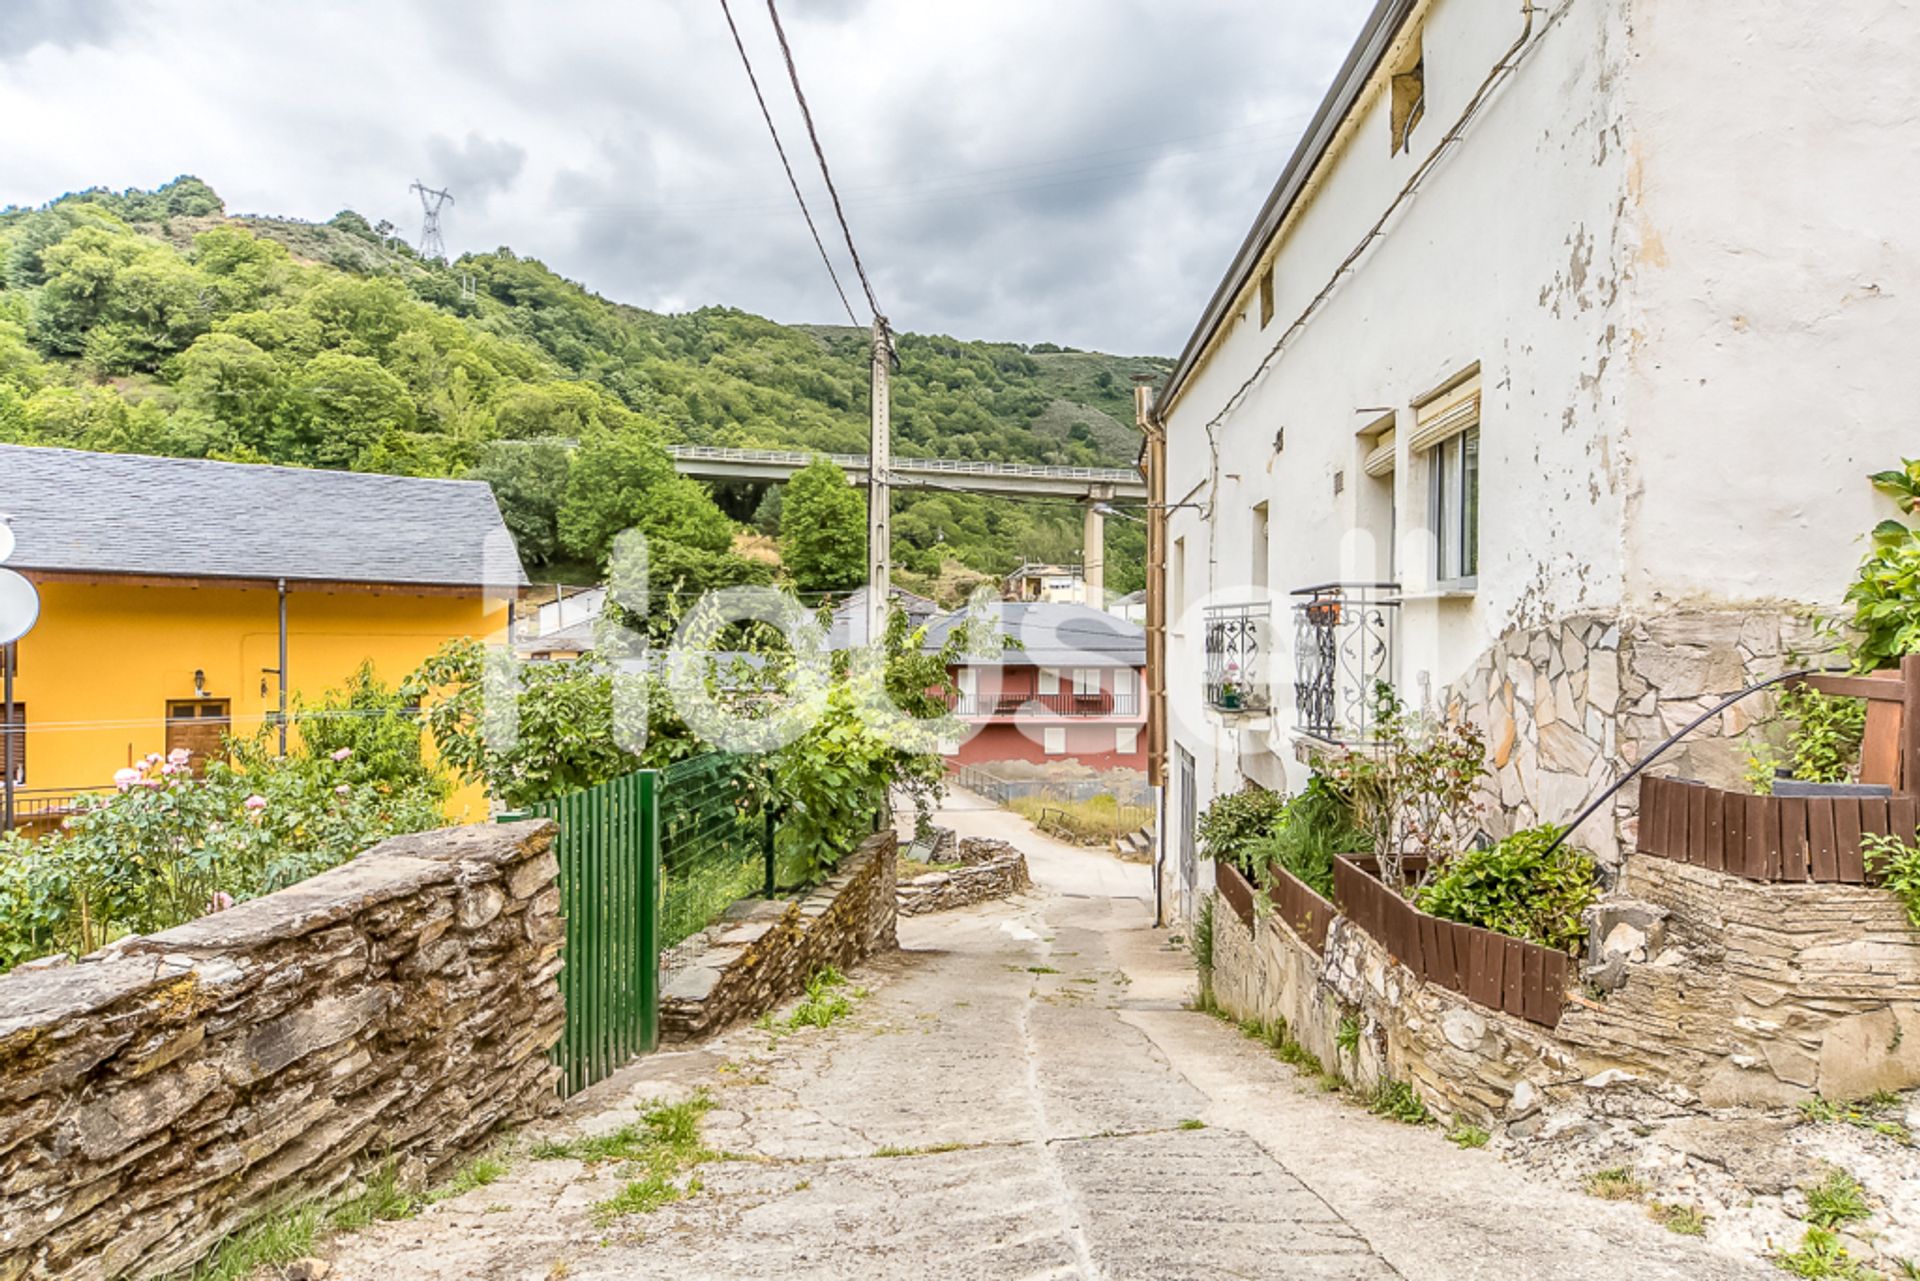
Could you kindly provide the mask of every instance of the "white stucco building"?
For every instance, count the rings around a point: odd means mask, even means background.
[[[1920,25],[1898,0],[1835,8],[1772,0],[1712,5],[1671,0],[1382,0],[1156,400],[1166,439],[1167,855],[1182,903],[1200,876],[1187,835],[1194,812],[1244,779],[1298,787],[1315,744],[1364,736],[1359,697],[1376,674],[1412,703],[1455,707],[1485,727],[1496,766],[1494,828],[1569,818],[1588,796],[1713,698],[1781,666],[1807,607],[1836,603],[1864,550],[1862,534],[1894,510],[1865,481],[1920,445],[1907,415],[1920,384],[1907,350],[1920,319],[1919,80],[1911,73]],[[1677,762],[1696,777],[1737,770],[1739,710]],[[1630,788],[1611,824],[1595,819],[1580,837],[1606,854],[1633,812]],[[1334,678],[1319,682],[1309,658],[1322,645]]]

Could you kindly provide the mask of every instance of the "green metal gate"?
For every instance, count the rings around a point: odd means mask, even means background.
[[[585,790],[535,804],[510,817],[551,817],[560,825],[555,844],[566,929],[566,949],[560,979],[566,1007],[566,1027],[553,1055],[562,1069],[561,1092],[567,1096],[585,1088],[658,1045],[660,930],[664,884],[661,873],[660,774],[644,769]]]

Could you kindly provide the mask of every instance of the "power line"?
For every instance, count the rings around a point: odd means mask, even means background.
[[[720,0],[722,9],[785,173],[812,237],[850,321],[857,327],[860,323],[840,282],[794,174],[754,72],[727,0]]]
[[[853,263],[874,316],[881,317],[883,313],[856,249],[838,191],[835,187],[807,100],[801,88],[794,59],[777,11],[775,0],[767,0],[767,6],[804,122]]]

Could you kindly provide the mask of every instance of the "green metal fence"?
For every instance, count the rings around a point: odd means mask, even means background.
[[[681,761],[663,769],[661,830],[665,891],[661,928],[662,947],[670,947],[709,926],[734,900],[772,892],[771,831],[756,802],[763,764],[756,758],[715,752]]]
[[[560,864],[559,882],[566,923],[566,948],[560,980],[566,1008],[566,1025],[553,1056],[562,1069],[561,1092],[567,1096],[601,1079],[640,1054],[653,1050],[658,1040],[661,873],[661,775],[645,769],[597,786],[533,805],[513,817],[548,817],[559,824],[554,850]]]

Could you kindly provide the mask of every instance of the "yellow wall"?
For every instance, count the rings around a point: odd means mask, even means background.
[[[194,671],[204,670],[207,697],[231,700],[232,733],[242,737],[256,732],[278,706],[278,680],[264,670],[278,667],[277,597],[273,589],[147,585],[128,582],[37,583],[42,606],[37,626],[20,643],[16,698],[26,706],[28,789],[83,790],[109,784],[114,771],[151,752],[164,751],[166,701],[194,698]],[[313,703],[370,658],[382,680],[395,684],[450,637],[484,638],[506,626],[505,602],[467,596],[329,591],[293,586],[288,597],[289,691]],[[449,802],[449,818],[469,822],[486,816],[485,798],[478,786],[461,787]]]

